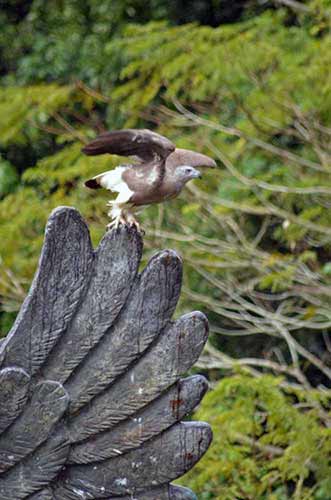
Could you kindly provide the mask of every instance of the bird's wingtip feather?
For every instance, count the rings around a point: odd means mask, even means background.
[[[82,148],[81,151],[83,153],[86,155],[93,155],[94,153],[93,149],[90,144],[88,144]]]
[[[101,187],[101,186],[97,180],[98,179],[93,178],[92,179],[88,179],[84,184],[85,186],[91,189],[100,189]]]

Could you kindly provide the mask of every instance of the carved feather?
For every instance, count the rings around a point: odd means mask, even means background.
[[[53,500],[53,494],[51,489],[50,488],[46,488],[42,490],[41,490],[34,494],[28,497],[28,500]]]
[[[200,401],[208,388],[207,380],[203,377],[197,375],[180,381],[174,385],[159,398],[155,399],[132,417],[120,423],[110,430],[99,434],[91,439],[82,442],[72,446],[68,459],[68,463],[86,463],[98,461],[117,456],[122,454],[126,451],[131,449],[136,448],[149,439],[156,436],[180,420],[186,415],[191,412]]]
[[[49,357],[47,365],[43,368],[43,377],[65,382],[79,363],[98,342],[111,326],[125,303],[136,275],[141,256],[142,246],[141,236],[136,230],[124,228],[120,234],[111,231],[105,235],[95,253],[92,268],[92,276],[87,293],[83,299],[79,310],[73,319],[70,328],[65,333]]]
[[[133,287],[125,308],[114,326],[85,360],[66,385],[71,400],[70,411],[74,412],[93,397],[104,389],[130,365],[133,361],[137,359],[157,336],[171,318],[179,297],[182,272],[182,266],[181,261],[173,251],[165,251],[152,258],[142,275],[138,277]]]
[[[134,494],[134,500],[197,500],[196,495],[190,490],[184,487],[176,486],[170,484],[152,488],[148,491],[139,492]],[[132,500],[132,495],[127,496],[116,496],[108,497],[107,500]]]
[[[0,434],[6,430],[6,429],[21,412],[27,400],[30,380],[29,376],[23,369],[11,367],[13,368],[6,368],[0,371]]]
[[[166,250],[153,257],[141,274],[137,274],[141,255],[142,242],[135,229],[122,228],[106,234],[96,251],[92,249],[86,224],[74,209],[61,207],[50,216],[38,270],[30,291],[12,330],[0,348],[2,367],[0,371],[0,489],[0,500],[52,500],[105,498],[127,500],[134,494],[138,500],[192,500],[196,497],[188,490],[168,484],[194,465],[209,446],[212,434],[208,425],[199,423],[177,423],[199,402],[207,387],[205,378],[198,376],[180,380],[198,357],[207,338],[208,326],[206,318],[200,313],[191,313],[174,322],[171,318],[179,297],[182,275],[182,262],[175,252]]]
[[[113,426],[120,421],[130,416],[157,397],[180,378],[192,365],[198,358],[207,339],[208,331],[206,317],[201,313],[191,313],[181,318],[173,325],[163,331],[157,341],[135,365],[112,385],[109,389],[99,395],[94,399],[92,404],[86,406],[68,422],[68,426],[71,442],[76,442],[84,439],[89,436]]]
[[[0,365],[3,358],[3,366],[10,366],[17,365],[23,368],[29,373],[34,374],[45,360],[58,339],[64,332],[78,305],[81,297],[89,282],[93,252],[87,227],[80,215],[75,209],[60,207],[53,212],[47,224],[45,235],[45,243],[42,251],[38,270],[32,284],[30,292],[24,302],[13,328],[0,348]]]
[[[66,462],[69,446],[68,442],[65,435],[57,436],[50,435],[48,440],[38,448],[35,452],[24,459],[18,464],[0,476],[0,500],[17,500],[24,499],[30,494],[36,492],[51,482],[63,468]]]
[[[97,464],[69,466],[55,489],[55,498],[61,498],[61,500],[74,499],[79,499],[79,490],[86,491],[88,499],[106,498],[110,495],[133,494],[154,485],[167,483],[186,473],[200,458],[209,446],[212,436],[210,427],[203,423],[192,422],[177,424],[154,439],[146,443],[141,447],[126,454]]]

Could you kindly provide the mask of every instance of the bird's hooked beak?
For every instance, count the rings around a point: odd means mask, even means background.
[[[202,177],[202,175],[200,171],[196,169],[195,168],[193,174],[194,178],[198,178],[201,179]]]

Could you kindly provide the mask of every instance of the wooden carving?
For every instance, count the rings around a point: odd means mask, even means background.
[[[32,499],[36,500],[99,499],[175,500],[196,498],[190,490],[169,484],[195,465],[211,443],[211,429],[205,422],[180,422],[199,402],[207,389],[207,381],[201,376],[182,377],[198,358],[207,339],[209,325],[204,315],[198,312],[186,315],[175,321],[171,320],[179,297],[182,275],[182,263],[176,253],[170,250],[162,251],[152,258],[142,273],[138,272],[142,249],[141,237],[135,228],[121,227],[106,234],[96,250],[92,248],[88,228],[78,212],[74,208],[59,207],[49,218],[38,269],[29,292],[15,323],[0,349],[0,500]]]

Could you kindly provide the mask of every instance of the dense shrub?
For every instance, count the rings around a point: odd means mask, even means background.
[[[327,500],[331,498],[331,444],[330,415],[325,413],[324,405],[331,402],[317,391],[306,391],[282,385],[282,380],[267,375],[257,378],[239,373],[221,381],[206,397],[196,417],[200,419],[206,419],[211,423],[214,433],[214,443],[203,460],[189,473],[182,479],[183,483],[188,484],[196,491],[200,500],[213,499],[228,500],[239,499],[284,500],[290,498],[298,500],[319,499]]]

